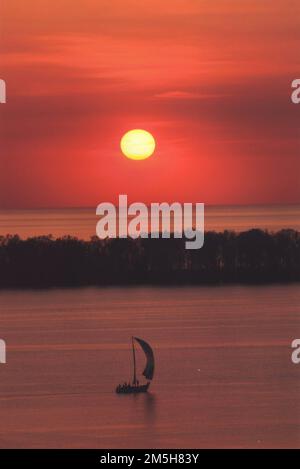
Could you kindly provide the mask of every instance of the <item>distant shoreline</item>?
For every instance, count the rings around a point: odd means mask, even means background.
[[[197,250],[185,250],[184,239],[120,239],[100,240],[95,237],[88,242],[69,236],[58,238],[43,236],[22,239],[16,235],[0,236],[0,288],[44,288],[59,287],[161,285],[161,286],[246,284],[253,285],[276,283],[291,283],[300,281],[300,232],[292,229],[286,229],[274,232],[253,229],[239,233],[231,231],[218,232],[210,231],[205,233],[204,248]]]
[[[60,237],[66,234],[87,240],[92,236],[96,234],[96,226],[99,218],[96,214],[96,207],[78,209],[74,208],[56,209],[0,210],[0,234],[16,233],[22,238],[27,238],[33,236],[42,236],[51,234],[56,237]],[[273,205],[213,206],[205,204],[205,231],[212,231],[221,232],[225,230],[233,230],[237,232],[245,231],[254,228],[263,230],[267,229],[273,232],[290,228],[300,231],[300,204],[288,205]]]

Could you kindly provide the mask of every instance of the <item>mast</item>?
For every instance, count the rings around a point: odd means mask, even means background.
[[[136,360],[135,351],[134,342],[134,338],[132,335],[132,340],[133,356],[134,371],[133,378],[133,383],[135,386],[136,382]]]

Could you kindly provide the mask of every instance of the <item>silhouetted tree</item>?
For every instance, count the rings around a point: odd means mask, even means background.
[[[257,229],[237,233],[230,231],[205,233],[204,247],[198,250],[185,250],[185,239],[172,238],[144,239],[114,239],[100,240],[95,236],[88,242],[69,236],[54,239],[51,235],[34,237],[23,240],[17,235],[0,236],[0,287],[39,287],[62,286],[131,284],[214,284],[234,282],[244,283],[287,282],[300,281],[300,233],[294,230],[288,229],[273,233]]]

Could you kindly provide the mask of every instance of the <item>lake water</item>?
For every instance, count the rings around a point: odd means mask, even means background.
[[[300,447],[300,366],[291,362],[291,341],[300,336],[300,285],[258,287],[144,288],[93,288],[35,291],[0,291],[0,336],[7,342],[7,364],[0,366],[0,448],[43,447],[147,448],[282,447]],[[113,390],[118,383],[130,379],[132,371],[130,340],[133,334],[149,341],[154,348],[156,360],[156,373],[148,395],[116,395]],[[138,353],[138,371],[142,371],[144,360],[142,353]]]
[[[23,237],[51,234],[56,237],[64,235],[72,235],[84,239],[88,239],[96,234],[96,225],[99,218],[96,214],[96,207],[92,208],[81,208],[26,210],[4,210],[0,211],[0,235],[13,234],[18,234]],[[300,205],[274,205],[270,206],[205,206],[205,230],[223,231],[225,229],[240,231],[255,228],[267,229],[271,231],[275,231],[284,228],[292,228],[300,231]]]

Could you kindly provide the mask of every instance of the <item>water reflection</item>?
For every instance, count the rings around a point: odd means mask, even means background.
[[[146,393],[143,400],[144,411],[145,419],[148,424],[154,424],[156,420],[156,412],[157,400],[155,394],[151,393]]]
[[[122,405],[126,405],[130,406],[130,415],[138,415],[139,421],[142,423],[149,425],[153,425],[156,420],[157,400],[156,395],[150,392],[145,393],[129,394],[121,394],[117,395],[118,399],[122,399]]]

